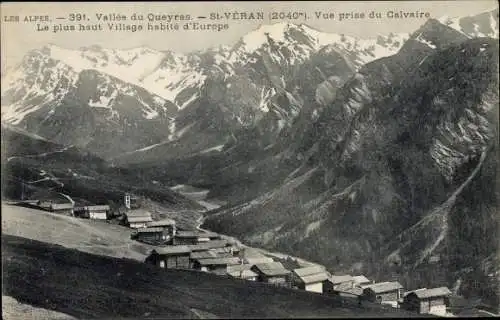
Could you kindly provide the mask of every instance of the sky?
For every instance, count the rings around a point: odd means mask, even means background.
[[[56,2],[21,3],[15,2],[1,4],[1,55],[2,67],[16,65],[29,50],[40,48],[49,43],[63,47],[76,49],[84,46],[97,45],[108,48],[124,49],[143,46],[159,50],[170,50],[178,52],[188,52],[220,45],[232,45],[242,36],[264,24],[287,21],[299,24],[303,23],[322,31],[349,35],[361,38],[372,38],[380,34],[387,34],[391,32],[412,32],[425,22],[426,18],[390,19],[386,18],[387,11],[428,12],[432,18],[439,18],[445,15],[452,17],[461,17],[499,8],[495,0],[474,0],[472,1],[370,1],[364,2],[356,1],[246,2],[89,2],[72,3]],[[215,22],[228,24],[228,29],[219,32],[207,31],[144,31],[132,33],[128,32],[113,32],[106,30],[106,23],[103,23],[104,31],[63,32],[53,33],[52,28],[61,23],[72,24],[68,20],[70,13],[85,14],[89,24],[98,24],[96,14],[122,14],[128,17],[134,13],[147,15],[151,13],[155,15],[166,14],[189,14],[194,17],[201,15],[206,16],[212,13],[261,11],[265,12],[265,20],[221,20]],[[28,15],[48,15],[51,20],[48,31],[36,31],[38,23],[22,22],[7,22],[5,17],[18,15],[22,19]],[[268,12],[306,12],[309,20],[268,20]],[[382,13],[383,19],[351,19],[339,21],[339,13],[367,13],[374,11]],[[334,19],[315,19],[315,12],[334,13]],[[193,20],[199,22],[214,22],[207,20]],[[64,16],[65,20],[55,19]],[[47,23],[39,23],[43,27]]]

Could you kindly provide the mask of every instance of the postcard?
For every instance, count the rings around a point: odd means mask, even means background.
[[[2,254],[2,311],[4,319],[318,318],[456,316],[499,316],[500,257],[499,252],[499,31],[498,2],[489,0],[438,1],[95,2],[2,2],[1,7]]]

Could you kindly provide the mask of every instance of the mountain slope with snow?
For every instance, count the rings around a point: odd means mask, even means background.
[[[460,17],[454,17],[444,16],[438,19],[440,22],[472,38],[480,37],[484,37],[499,38],[499,9],[490,11],[486,12],[474,16]]]

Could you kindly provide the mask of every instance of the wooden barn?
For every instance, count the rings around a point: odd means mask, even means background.
[[[110,210],[110,209],[109,205],[90,205],[86,206],[79,206],[74,208],[74,214],[79,217],[98,220],[105,220],[108,218],[108,214]]]
[[[257,264],[252,266],[251,270],[257,274],[258,281],[272,284],[277,286],[281,286],[291,288],[291,280],[290,271],[284,268],[284,266],[279,262],[273,262],[271,263],[267,263]]]
[[[241,279],[249,281],[257,281],[258,276],[257,273],[253,272],[251,269],[252,265],[245,264],[241,264],[237,265],[227,266],[227,273],[230,277],[235,278]]]
[[[403,287],[397,280],[392,282],[384,282],[363,286],[363,298],[368,301],[382,303],[387,302],[396,303],[402,296],[403,291]]]
[[[130,209],[132,210],[128,210],[125,214],[126,218],[125,221],[127,225],[131,228],[136,228],[134,229],[142,228],[146,228],[148,223],[152,222],[151,212],[141,209]]]
[[[74,215],[74,204],[72,203],[51,203],[49,206],[48,210],[55,213],[71,216]]]
[[[65,194],[51,191],[44,191],[46,190],[35,193],[33,196],[37,199],[36,206],[44,210],[64,215],[73,216],[74,212],[75,201],[69,196]]]
[[[354,281],[352,276],[350,275],[331,275],[323,284],[323,292],[329,294],[337,294],[335,290],[335,287],[341,284],[347,284],[344,286],[348,286],[351,287],[354,285]]]
[[[451,291],[446,287],[440,287],[436,288],[428,289],[424,288],[412,291],[406,293],[401,304],[401,308],[411,311],[414,311],[423,314],[445,315],[447,307],[447,298],[451,295]]]
[[[222,271],[226,272],[228,266],[241,264],[239,258],[235,257],[218,257],[216,258],[211,258],[195,259],[193,263],[193,269],[203,271],[209,272]]]
[[[166,229],[171,236],[174,237],[177,231],[176,228],[176,222],[172,219],[161,219],[163,220],[158,220],[149,222],[145,225],[149,228],[154,228],[158,227],[161,228]]]
[[[145,243],[153,245],[158,245],[167,244],[171,242],[172,237],[169,230],[165,229],[161,227],[153,227],[151,228],[140,228],[135,231],[134,232],[131,237],[133,239]]]
[[[154,264],[162,268],[171,269],[189,269],[189,259],[191,251],[187,246],[167,246],[152,250],[150,254],[146,259],[146,263]]]
[[[327,274],[326,270],[319,266],[311,266],[302,268],[294,269],[292,274],[293,280],[293,285],[299,289],[312,292],[323,293],[323,283],[329,279],[329,275]]]
[[[335,295],[337,295],[343,297],[358,298],[363,296],[363,288],[360,287],[357,283],[353,282],[345,282],[334,286],[333,293]]]
[[[353,276],[352,279],[354,283],[360,286],[369,285],[375,283],[373,282],[363,275],[358,275],[360,276]]]

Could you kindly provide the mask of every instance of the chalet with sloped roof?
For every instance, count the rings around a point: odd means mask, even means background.
[[[188,246],[166,246],[164,247],[160,247],[153,249],[148,257],[147,257],[145,262],[167,269],[189,269],[190,265],[190,260],[189,259],[191,252]]]
[[[171,239],[172,237],[169,230],[165,229],[161,227],[149,227],[147,228],[140,228],[135,230],[132,235],[131,238],[144,243],[154,245],[160,245],[167,244],[171,243]]]
[[[392,282],[384,282],[363,286],[363,298],[369,301],[383,303],[389,302],[393,302],[397,304],[397,301],[402,297],[403,293],[403,287],[397,280]]]
[[[237,278],[249,281],[257,281],[258,274],[251,270],[252,266],[247,264],[241,264],[237,265],[227,266],[227,274],[231,277],[233,278]]]
[[[228,266],[241,264],[239,258],[235,257],[218,257],[214,258],[203,258],[195,259],[193,265],[193,269],[207,272],[222,271],[226,272]]]
[[[142,209],[138,208],[140,209],[134,209],[128,210],[125,214],[126,218],[125,221],[127,225],[131,228],[136,228],[134,229],[142,228],[146,228],[148,223],[152,222],[153,221],[150,212],[146,210]]]
[[[424,288],[415,290],[405,293],[401,304],[400,302],[401,308],[412,311],[416,311],[420,314],[424,314],[445,315],[447,306],[447,298],[451,295],[451,291],[446,287],[439,287],[430,289]]]
[[[285,268],[280,262],[272,262],[270,263],[266,263],[256,264],[252,266],[251,270],[257,274],[258,281],[276,285],[276,286],[291,287],[291,272]]]
[[[108,205],[87,205],[85,206],[78,206],[74,208],[74,214],[79,217],[84,218],[96,220],[106,220],[110,211],[110,206]]]
[[[302,290],[308,291],[312,292],[323,293],[323,288],[324,282],[328,280],[329,276],[325,269],[319,266],[309,266],[311,267],[298,268],[293,270],[292,275],[292,281],[294,286]]]

